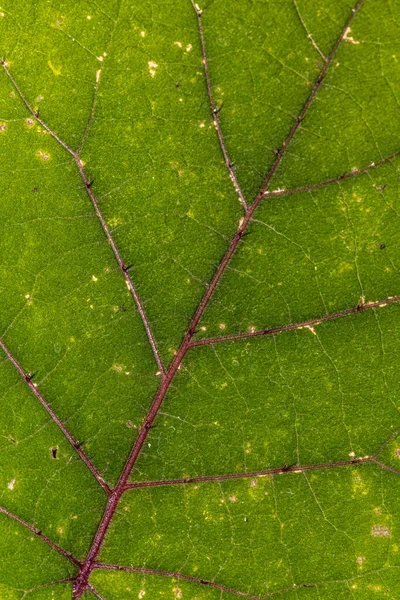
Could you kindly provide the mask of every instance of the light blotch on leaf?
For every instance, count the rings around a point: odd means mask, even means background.
[[[50,154],[46,152],[44,152],[40,150],[38,150],[36,154],[39,158],[40,159],[45,162],[49,160],[50,158]]]
[[[385,526],[380,525],[376,525],[372,527],[372,536],[377,537],[390,537],[391,535],[390,530]]]
[[[148,63],[149,73],[153,79],[156,73],[156,69],[158,68],[158,64],[154,61],[149,61]]]

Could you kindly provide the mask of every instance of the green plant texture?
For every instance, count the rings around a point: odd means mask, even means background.
[[[400,274],[400,0],[198,0],[2,0],[0,11],[0,295],[0,599],[5,600],[234,600],[238,597],[255,600],[394,600],[400,598]]]

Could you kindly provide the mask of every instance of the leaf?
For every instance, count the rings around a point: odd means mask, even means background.
[[[199,600],[279,597],[283,599],[396,598],[399,594],[400,481],[399,350],[399,147],[397,138],[400,85],[399,48],[400,6],[395,2],[380,0],[206,1],[200,7],[187,0],[156,2],[27,2],[7,0],[0,10],[1,43],[0,112],[1,164],[0,377],[2,405],[0,425],[0,597],[9,600],[166,598]]]

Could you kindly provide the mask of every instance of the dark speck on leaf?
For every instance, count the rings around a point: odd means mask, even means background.
[[[37,186],[31,191],[34,193],[36,193],[38,191],[38,187]]]
[[[382,242],[379,246],[379,248],[382,249],[380,250],[385,249],[386,245],[383,243]]]
[[[381,191],[385,190],[387,186],[386,185],[386,184],[382,185],[377,188],[377,191],[381,192]]]
[[[175,85],[176,88],[178,88],[182,85],[181,84],[180,82],[176,82]]]

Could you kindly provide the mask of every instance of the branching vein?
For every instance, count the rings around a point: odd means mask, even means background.
[[[261,596],[250,594],[207,580],[190,576],[176,572],[159,570],[155,569],[113,565],[101,563],[96,563],[94,568],[98,569],[127,572],[169,577],[196,583],[216,589],[222,592],[230,593],[242,597],[252,600],[260,600],[269,596]]]
[[[117,484],[110,497],[88,553],[79,575],[75,583],[73,595],[74,600],[78,600],[87,588],[89,577],[102,546],[111,523],[118,507],[120,499],[124,492],[130,476],[160,408],[191,344],[192,337],[196,332],[197,326],[218,284],[246,231],[248,225],[255,211],[262,200],[268,185],[280,163],[301,122],[304,118],[313,101],[340,44],[343,40],[347,30],[362,4],[363,0],[358,1],[339,38],[335,44],[299,116],[291,130],[276,158],[252,205],[245,210],[245,216],[239,221],[238,228],[209,285],[193,316],[180,346],[158,388],[152,404],[124,466]],[[193,4],[200,26],[202,12],[197,4]],[[84,179],[87,188],[90,194],[90,187]]]
[[[80,153],[93,121],[101,70],[97,72],[93,104],[87,127],[77,152],[70,148],[42,119],[32,108],[13,78],[5,61],[0,61],[5,72],[27,108],[33,116],[64,149],[73,157],[95,212],[139,311],[161,375],[160,385],[115,487],[111,490],[69,432],[37,389],[30,376],[25,373],[1,339],[0,346],[14,366],[99,482],[109,495],[107,505],[84,561],[80,562],[45,536],[38,530],[1,506],[0,511],[28,529],[73,563],[79,567],[79,575],[74,579],[73,600],[78,600],[86,591],[90,591],[101,600],[102,596],[89,583],[90,574],[95,569],[103,569],[175,577],[255,600],[259,600],[302,587],[315,587],[316,584],[303,584],[261,596],[256,596],[230,588],[214,582],[174,572],[127,566],[109,565],[98,562],[97,558],[124,492],[136,488],[218,481],[280,474],[374,463],[382,468],[398,473],[398,471],[380,461],[378,457],[398,432],[394,433],[373,456],[359,457],[352,460],[312,465],[291,465],[254,472],[195,477],[180,479],[129,483],[129,479],[150,430],[172,383],[189,349],[199,346],[274,334],[316,325],[322,322],[377,308],[400,301],[400,296],[363,304],[329,315],[305,321],[249,333],[238,334],[193,341],[199,322],[248,227],[257,208],[264,198],[312,190],[353,177],[387,162],[399,155],[400,151],[376,163],[329,180],[290,190],[267,191],[270,184],[289,146],[314,100],[341,43],[345,39],[350,26],[364,0],[358,0],[328,57],[324,56],[308,31],[295,0],[295,8],[311,42],[324,60],[324,65],[300,113],[278,153],[274,162],[252,204],[248,205],[238,182],[233,165],[228,154],[220,123],[218,110],[213,95],[204,35],[202,17],[203,11],[191,0],[197,19],[202,50],[204,68],[210,107],[221,150],[230,176],[245,212],[225,254],[222,258],[191,320],[180,346],[167,371],[162,361],[145,311],[129,273],[130,267],[125,264],[114,241],[92,189],[92,183],[86,175]]]
[[[307,320],[302,322],[288,324],[272,328],[217,337],[213,338],[207,338],[191,342],[190,346],[193,347],[211,345],[229,341],[246,339],[256,337],[274,335],[287,331],[297,330],[306,328],[310,329],[313,326],[324,322],[341,318],[351,315],[361,313],[372,309],[381,308],[391,304],[396,304],[400,302],[400,296],[392,296],[379,301],[368,302],[346,309],[342,311]]]
[[[26,528],[47,544],[54,550],[63,556],[75,565],[79,567],[81,563],[67,551],[63,549],[54,542],[44,535],[41,531],[2,506],[0,506],[0,513],[4,514]]]
[[[84,451],[79,443],[74,438],[65,425],[56,414],[49,403],[45,399],[32,380],[32,376],[26,373],[10,351],[2,339],[0,337],[0,346],[10,361],[44,408],[62,432],[82,460],[108,495],[111,490],[106,482]]]
[[[202,18],[203,11],[195,4],[194,0],[191,1],[197,17],[199,33],[200,37],[203,57],[203,64],[206,80],[207,89],[213,121],[218,137],[220,145],[229,174],[244,210],[248,209],[247,203],[244,195],[242,191],[238,180],[231,160],[228,153],[220,123],[219,114],[219,109],[216,105],[213,94],[206,49]]]
[[[79,156],[79,151],[75,152],[44,122],[25,97],[9,71],[6,61],[2,60],[1,63],[5,72],[24,103],[32,115],[67,152],[72,155],[76,164],[94,209],[120,268],[124,276],[128,288],[136,304],[144,326],[156,360],[161,375],[165,373],[165,368],[161,359],[154,336],[145,312],[144,307],[137,292],[132,279],[129,273],[129,267],[124,262],[109,229],[101,211],[97,200],[93,192],[92,187],[93,182],[88,179],[84,170],[84,166]]]
[[[396,151],[390,155],[376,162],[373,162],[366,166],[359,169],[354,169],[347,173],[342,174],[336,177],[316,183],[289,189],[278,189],[270,191],[266,191],[264,194],[264,198],[269,198],[290,195],[296,194],[297,193],[308,192],[350,179],[369,172],[370,171],[387,163],[389,163],[400,155],[400,151]]]
[[[261,187],[256,199],[253,204],[254,210],[261,201],[266,191],[268,186],[280,164],[290,144],[298,130],[308,111],[317,95],[320,87],[330,67],[341,44],[346,37],[349,28],[353,21],[355,16],[363,4],[364,0],[358,0],[356,6],[352,9],[351,14],[344,27],[341,34],[332,49],[315,83],[312,88],[311,92],[295,122],[288,136],[285,140],[268,174]]]
[[[338,461],[323,463],[300,465],[286,465],[258,471],[205,476],[191,477],[179,479],[147,481],[137,482],[127,484],[126,490],[141,488],[182,485],[202,483],[217,481],[220,482],[225,480],[248,479],[292,473],[304,473],[308,471],[332,469],[373,463],[385,469],[400,475],[400,471],[393,468],[378,459],[383,451],[399,433],[400,429],[396,429],[393,433],[378,449],[375,453],[370,456],[359,457],[344,461]]]

